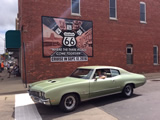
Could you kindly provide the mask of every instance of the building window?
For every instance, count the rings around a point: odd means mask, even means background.
[[[109,5],[110,11],[110,19],[115,19],[116,21],[117,17],[117,0],[110,0],[110,5],[109,3],[110,7]]]
[[[158,63],[158,46],[153,46],[153,61],[156,66]]]
[[[70,14],[75,15],[80,15],[80,0],[72,0],[71,11],[73,12]]]
[[[127,64],[133,64],[133,46],[134,45],[128,44],[126,48],[126,52]]]
[[[140,22],[142,23],[146,23],[146,4],[144,2],[140,2]]]

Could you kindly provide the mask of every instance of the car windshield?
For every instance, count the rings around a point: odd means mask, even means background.
[[[94,69],[77,69],[69,76],[72,77],[85,79],[89,79],[91,77],[93,70]]]

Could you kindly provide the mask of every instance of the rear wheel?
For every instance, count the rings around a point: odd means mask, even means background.
[[[68,94],[64,96],[63,97],[60,103],[60,109],[65,112],[70,112],[76,109],[78,105],[79,101],[79,100],[76,94]]]
[[[125,97],[131,97],[133,93],[133,85],[131,84],[129,84],[125,86],[122,92]]]

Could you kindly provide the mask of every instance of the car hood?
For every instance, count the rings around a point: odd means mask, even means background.
[[[54,89],[58,87],[62,87],[70,84],[74,85],[72,84],[77,84],[77,83],[85,81],[83,80],[87,81],[85,79],[81,79],[70,77],[66,77],[64,78],[50,79],[37,82],[33,83],[29,85],[30,90],[35,91],[46,91],[52,89]]]

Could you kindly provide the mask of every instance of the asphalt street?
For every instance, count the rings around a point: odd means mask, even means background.
[[[88,114],[90,114],[92,116],[97,115],[99,114],[93,113],[95,114],[91,114],[93,108],[95,108],[101,110],[106,113],[113,116],[113,117],[118,119],[119,120],[159,120],[160,116],[159,112],[160,110],[160,79],[151,79],[153,80],[148,80],[146,84],[145,85],[134,90],[134,94],[133,97],[129,98],[125,98],[121,96],[121,94],[114,95],[96,99],[95,100],[91,100],[80,104],[79,108],[75,111],[71,113],[63,113],[57,108],[59,107],[49,107],[42,105],[38,104],[36,105],[39,112],[43,120],[53,120],[55,119],[62,120],[64,119],[59,119],[62,117],[76,115],[82,115],[79,113],[82,113],[87,114],[83,111],[88,111]],[[105,117],[101,120],[107,120]],[[72,120],[74,119],[70,119],[68,120]],[[88,120],[87,117],[86,120]],[[84,119],[79,119],[82,120]]]
[[[115,117],[119,120],[159,120],[160,118],[160,80],[148,80],[146,84],[143,86],[136,89],[135,89],[133,97],[132,97],[129,99],[125,99],[121,97],[116,96],[116,95],[103,98],[92,101],[92,104],[99,107],[99,108]]]

